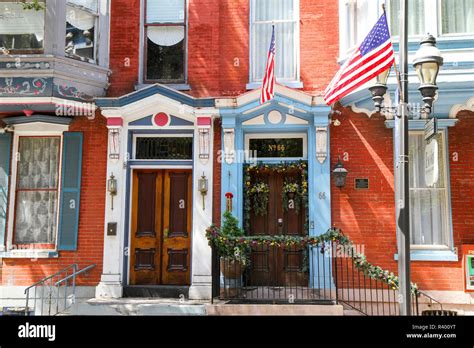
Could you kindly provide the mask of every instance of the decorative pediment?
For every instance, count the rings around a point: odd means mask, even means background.
[[[157,114],[144,117],[129,123],[130,126],[143,126],[156,127],[177,126],[194,126],[193,122],[182,118],[164,113],[157,113]]]

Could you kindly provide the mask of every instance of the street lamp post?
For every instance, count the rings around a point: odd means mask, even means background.
[[[376,84],[369,88],[377,111],[384,111],[388,109],[396,114],[395,120],[398,124],[395,136],[398,140],[396,143],[397,149],[395,176],[396,226],[398,254],[399,298],[400,308],[400,315],[411,315],[410,239],[409,184],[409,121],[410,110],[408,101],[408,0],[401,0],[400,25],[400,38],[399,59],[400,65],[399,80],[400,98],[397,109],[383,106],[383,98],[387,90],[387,81],[389,69],[378,76]],[[431,112],[437,88],[436,81],[439,69],[443,62],[440,51],[436,47],[436,39],[429,34],[421,43],[420,47],[415,56],[414,65],[421,83],[419,88],[424,102],[421,112],[425,119]]]

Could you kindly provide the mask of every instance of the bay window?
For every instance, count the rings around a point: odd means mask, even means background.
[[[275,60],[275,71],[276,79],[281,82],[299,82],[299,0],[251,0],[251,26],[250,41],[251,47],[250,70],[250,82],[259,82],[263,79],[272,32],[272,24],[275,25],[276,57]]]
[[[186,0],[146,0],[145,31],[145,81],[153,81],[167,83],[185,83],[186,38]]]
[[[451,246],[451,233],[450,228],[449,201],[447,177],[447,168],[445,138],[445,134],[440,131],[435,138],[438,142],[438,152],[439,174],[438,181],[431,187],[426,184],[425,179],[425,149],[427,142],[425,141],[423,132],[410,132],[409,152],[410,166],[410,202],[411,244],[416,248],[446,249]]]
[[[17,164],[16,201],[14,232],[14,244],[55,244],[57,231],[59,171],[60,147],[61,137],[19,137]]]
[[[96,42],[98,15],[98,0],[67,0],[66,11],[66,34],[65,50],[66,56],[77,59],[87,61],[92,63],[96,61]]]
[[[32,9],[24,9],[23,4],[17,1],[10,1],[0,0],[0,46],[5,48],[12,53],[42,53],[44,48],[45,16],[45,0],[39,1],[43,9],[38,10]]]

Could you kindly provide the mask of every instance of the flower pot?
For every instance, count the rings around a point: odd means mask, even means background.
[[[221,257],[220,262],[220,268],[223,275],[223,283],[221,280],[220,294],[221,298],[231,298],[236,297],[239,293],[242,286],[242,275],[244,267],[240,261],[232,260],[226,259],[228,258]]]

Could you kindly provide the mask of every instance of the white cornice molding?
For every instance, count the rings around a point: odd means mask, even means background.
[[[452,119],[456,118],[457,114],[461,111],[467,110],[468,111],[473,111],[474,113],[474,97],[472,97],[468,99],[465,104],[457,104],[453,106],[450,110],[449,114],[449,118],[453,118]]]

